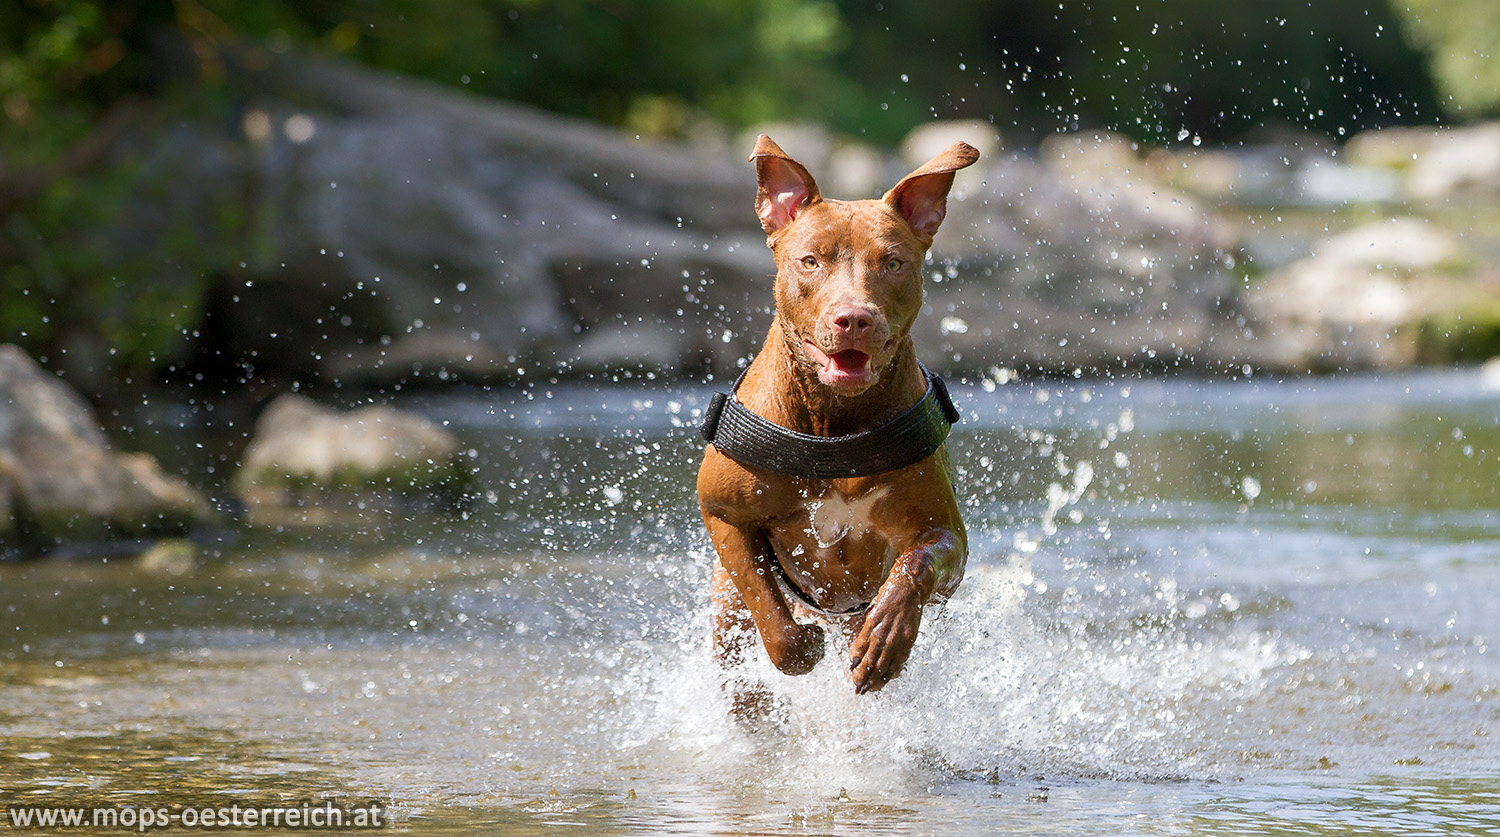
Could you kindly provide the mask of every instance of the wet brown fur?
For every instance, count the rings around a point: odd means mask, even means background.
[[[769,563],[779,558],[788,576],[823,608],[836,611],[871,603],[863,613],[834,621],[849,639],[851,675],[856,692],[877,691],[900,673],[917,636],[923,606],[952,593],[962,577],[967,548],[944,449],[907,468],[857,479],[807,480],[754,470],[731,460],[710,444],[697,477],[700,506],[719,560],[714,574],[715,648],[722,665],[733,670],[753,652],[757,634],[776,668],[792,676],[810,671],[824,654],[824,630],[816,621],[798,622]],[[943,216],[955,171],[974,163],[979,153],[960,142],[907,176],[880,200],[823,200],[811,175],[762,134],[750,159],[757,163],[757,208],[776,262],[775,315],[765,342],[737,391],[748,409],[791,430],[827,437],[872,430],[914,405],[927,389],[909,334],[922,304],[922,262]],[[818,509],[847,510],[849,527],[832,542],[820,537]],[[840,351],[867,358],[863,366],[839,378],[838,365],[819,360]],[[741,694],[735,697],[741,710],[754,710],[755,698]]]

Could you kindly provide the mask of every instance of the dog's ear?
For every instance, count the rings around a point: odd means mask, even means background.
[[[947,197],[954,180],[954,172],[973,164],[979,157],[979,151],[966,143],[956,142],[946,150],[904,178],[884,196],[884,201],[903,217],[916,232],[929,243],[945,217]]]
[[[788,156],[765,134],[760,134],[749,159],[756,163],[757,183],[756,210],[764,230],[768,236],[778,232],[793,220],[803,207],[820,200],[819,190],[813,178],[801,164]]]

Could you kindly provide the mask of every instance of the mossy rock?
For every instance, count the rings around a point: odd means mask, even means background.
[[[218,517],[201,491],[166,473],[150,455],[114,451],[88,404],[61,379],[42,368],[16,346],[0,344],[0,553],[31,555],[82,542],[106,542],[181,533],[217,522]]]
[[[1464,307],[1427,318],[1420,324],[1418,340],[1419,359],[1425,363],[1478,363],[1500,355],[1500,297],[1489,296]]]
[[[470,459],[453,434],[422,417],[381,404],[343,412],[323,407],[300,395],[284,395],[272,403],[262,415],[233,484],[239,497],[256,515],[284,519],[286,511],[392,503],[445,509],[460,506],[471,488],[473,476]],[[312,523],[324,517],[315,513],[295,515]]]

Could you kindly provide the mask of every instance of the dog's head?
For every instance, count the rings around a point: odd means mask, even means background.
[[[907,335],[922,305],[922,275],[925,255],[945,215],[947,198],[956,171],[975,163],[980,153],[960,141],[904,178],[881,199],[853,201],[824,200],[809,172],[762,133],[750,158],[756,163],[758,186],[756,209],[776,261],[775,303],[790,349],[798,364],[815,372],[819,381],[839,395],[855,396],[873,387]]]

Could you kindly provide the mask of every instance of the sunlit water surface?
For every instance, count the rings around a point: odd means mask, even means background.
[[[1500,396],[1471,371],[1289,382],[1122,381],[955,386],[967,417],[950,442],[973,546],[965,584],[945,608],[928,612],[908,671],[881,694],[858,697],[831,661],[802,679],[757,669],[785,705],[779,728],[750,734],[731,724],[708,643],[709,552],[692,493],[704,389],[547,387],[405,398],[401,403],[447,423],[476,451],[482,496],[465,518],[418,518],[370,510],[335,524],[240,534],[180,575],[97,558],[0,566],[0,795],[6,804],[209,803],[337,798],[389,800],[401,833],[529,833],[544,825],[599,833],[1478,834],[1500,830],[1500,665],[1489,651],[1500,591]],[[183,408],[143,414],[131,439],[202,483],[214,444],[228,431]]]

